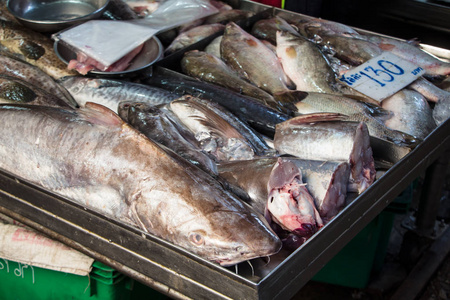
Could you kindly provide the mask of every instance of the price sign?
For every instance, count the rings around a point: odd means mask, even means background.
[[[339,80],[354,89],[380,102],[384,99],[394,94],[418,78],[424,73],[423,69],[388,52],[383,52],[382,54],[349,71],[340,77]]]

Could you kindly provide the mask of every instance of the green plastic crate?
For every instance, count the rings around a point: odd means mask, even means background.
[[[133,280],[109,267],[99,262],[95,261],[91,273],[87,276],[82,276],[31,266],[0,258],[0,298],[3,300],[27,300],[31,299],[36,300],[61,300],[65,299],[78,300],[88,299],[92,300],[97,299],[130,299],[133,284]]]
[[[361,231],[335,256],[311,279],[315,281],[355,288],[365,288],[369,282],[371,273],[381,270],[383,265],[396,213],[397,214],[405,214],[408,210],[412,199],[413,189],[411,184],[382,212]]]

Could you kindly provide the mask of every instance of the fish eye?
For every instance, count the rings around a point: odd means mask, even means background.
[[[197,246],[199,246],[203,245],[205,240],[204,239],[203,235],[197,232],[193,232],[189,234],[189,241],[193,244]]]

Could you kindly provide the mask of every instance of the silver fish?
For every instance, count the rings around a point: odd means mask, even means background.
[[[302,237],[308,238],[314,234],[317,230],[323,226],[322,220],[315,206],[313,197],[312,197],[302,181],[302,173],[299,168],[288,159],[282,158],[262,158],[258,159],[227,163],[219,165],[219,174],[230,184],[238,190],[238,193],[244,194],[251,206],[261,213],[265,215],[268,220],[276,223],[284,230],[292,232]]]
[[[231,21],[226,27],[221,44],[221,57],[228,65],[242,76],[257,86],[273,95],[280,104],[289,107],[296,101],[301,100],[306,94],[299,91],[293,91],[288,88],[290,79],[288,79],[278,58],[273,52],[258,39],[253,36]]]
[[[276,31],[285,31],[289,32],[294,35],[300,35],[297,30],[293,27],[286,21],[282,17],[276,16],[268,19],[262,19],[258,21],[253,25],[250,33],[259,39],[269,41],[271,44],[276,45]]]
[[[280,251],[281,242],[263,219],[230,193],[224,190],[220,184],[209,175],[191,164],[177,160],[127,124],[111,111],[100,105],[90,104],[77,110],[67,110],[48,107],[3,105],[0,109],[0,120],[2,124],[0,136],[0,168],[12,173],[85,206],[123,222],[127,222],[190,251],[204,258],[226,266],[257,257],[270,255]]]
[[[325,113],[319,113],[317,114],[305,115],[293,118],[277,125],[274,140],[274,146],[280,154],[289,154],[304,159],[328,161],[344,161],[349,163],[351,171],[348,190],[349,191],[361,193],[369,187],[375,180],[375,170],[374,163],[368,130],[366,125],[362,122],[345,121],[345,116],[339,114]]]
[[[169,55],[174,52],[180,50],[197,42],[220,31],[224,30],[225,25],[219,24],[206,24],[195,27],[183,32],[177,36],[165,50],[165,55]]]
[[[284,71],[295,84],[297,90],[308,92],[335,93],[336,89],[332,87],[337,85],[335,75],[326,58],[316,44],[300,36],[285,32],[278,31],[276,36],[277,40],[277,55],[281,62]]]
[[[138,130],[150,139],[167,147],[186,159],[191,163],[199,167],[210,174],[217,174],[217,167],[215,163],[207,154],[203,152],[198,142],[191,131],[181,125],[181,122],[165,105],[153,106],[146,103],[124,101],[119,104],[119,116],[126,122]]]
[[[404,89],[380,102],[383,109],[393,112],[393,116],[385,121],[386,126],[392,129],[404,132],[413,136],[423,139],[437,126],[433,118],[433,112],[425,98],[421,94],[411,90]]]
[[[142,84],[117,79],[95,78],[91,78],[80,76],[68,76],[58,80],[58,83],[65,87],[79,105],[83,106],[88,102],[93,102],[104,106],[117,113],[119,104],[122,101],[147,103],[153,105],[157,105],[167,103],[180,97],[176,94],[163,89]]]
[[[221,57],[220,50],[220,44],[223,36],[221,35],[217,37],[214,40],[206,46],[204,50],[205,52],[220,58]]]

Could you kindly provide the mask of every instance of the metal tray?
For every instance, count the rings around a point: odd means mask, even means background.
[[[366,191],[354,199],[336,217],[293,253],[274,256],[268,264],[259,259],[251,261],[253,268],[249,264],[243,263],[234,268],[226,268],[205,260],[185,250],[144,232],[134,227],[123,224],[80,206],[67,199],[52,193],[4,171],[0,170],[0,212],[10,216],[66,244],[171,297],[182,299],[288,299],[304,286],[310,279],[360,231],[380,213],[384,208],[445,151],[450,148],[450,119],[435,129],[422,143],[409,153],[393,148],[388,151],[375,140],[373,144],[374,155],[387,160],[395,164]],[[450,58],[450,52],[439,50],[446,58]],[[251,2],[242,1],[243,5],[257,5]]]

